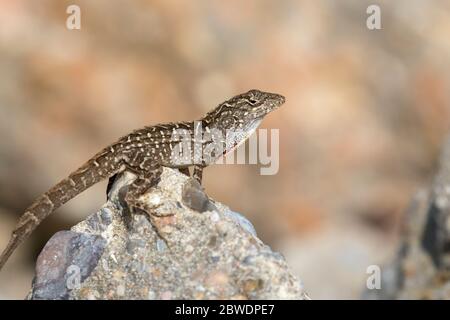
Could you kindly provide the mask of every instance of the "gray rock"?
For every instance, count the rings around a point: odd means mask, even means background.
[[[106,245],[106,240],[99,236],[69,231],[62,231],[55,234],[48,242],[39,256],[36,267],[36,276],[33,287],[32,299],[64,299],[68,298],[70,288],[79,285],[80,282],[85,280],[96,266],[101,256]]]
[[[300,281],[289,272],[285,259],[279,254],[274,252],[258,239],[251,223],[241,215],[210,199],[198,183],[175,170],[164,169],[160,183],[141,198],[152,210],[152,214],[136,213],[131,214],[124,204],[120,190],[133,178],[133,174],[125,174],[117,179],[109,194],[109,200],[100,211],[90,216],[69,231],[57,233],[47,244],[38,259],[36,276],[29,298],[34,299],[308,299]]]

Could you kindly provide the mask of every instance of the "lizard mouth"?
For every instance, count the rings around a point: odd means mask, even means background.
[[[271,94],[273,95],[272,100],[276,101],[274,103],[278,105],[279,106],[280,106],[285,103],[285,99],[286,100],[284,96],[279,94]]]
[[[285,101],[285,97],[281,95],[276,94],[272,94],[272,97],[269,99],[263,104],[255,109],[255,117],[257,118],[261,118],[268,114],[269,113],[279,108]]]

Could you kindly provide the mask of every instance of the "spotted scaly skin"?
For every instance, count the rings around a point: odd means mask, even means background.
[[[105,179],[114,177],[124,171],[131,171],[137,177],[129,187],[125,196],[125,200],[130,208],[140,208],[139,197],[155,184],[161,173],[163,167],[177,168],[184,173],[189,174],[189,167],[194,167],[193,177],[201,183],[203,168],[215,162],[215,160],[246,140],[266,115],[284,103],[285,99],[282,95],[256,90],[252,90],[236,96],[222,103],[198,121],[162,124],[142,128],[133,132],[102,150],[66,178],[36,199],[21,217],[14,230],[7,246],[0,257],[0,270],[14,251],[34,230],[38,225],[56,209],[93,185]],[[204,132],[209,132],[215,130],[223,134],[223,143],[227,145],[222,154],[216,154],[210,158],[196,158],[193,150],[189,160],[180,164],[173,160],[173,151],[180,143],[182,138],[173,133],[183,129],[190,137],[192,145],[199,142],[203,148],[212,143],[212,139],[195,139],[196,127],[200,124]],[[236,141],[229,145],[225,138],[228,130],[241,132]]]

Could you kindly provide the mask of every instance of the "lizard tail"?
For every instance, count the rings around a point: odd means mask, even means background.
[[[91,186],[108,177],[113,169],[110,164],[106,168],[107,163],[99,165],[98,160],[91,160],[74,172],[67,178],[58,183],[52,188],[35,200],[31,206],[27,208],[25,212],[20,218],[18,223],[13,231],[9,242],[7,246],[0,256],[0,271],[14,251],[34,230],[39,224],[55,210],[68,201]]]
[[[0,270],[1,270],[11,255],[21,242],[17,241],[17,236],[16,236],[13,234],[10,239],[8,244],[2,253],[1,257],[0,258]]]

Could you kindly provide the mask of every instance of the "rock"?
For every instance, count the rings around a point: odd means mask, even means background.
[[[440,167],[429,189],[423,189],[418,192],[404,218],[402,236],[397,255],[388,265],[381,269],[382,273],[381,290],[367,290],[362,297],[373,299],[450,299],[450,139],[449,137],[441,156]]]
[[[36,267],[36,278],[34,284],[34,288],[33,299],[63,299],[68,297],[72,273],[77,273],[74,279],[79,278],[78,282],[85,280],[96,266],[102,254],[107,241],[100,236],[74,232],[70,231],[62,231],[55,234],[47,244],[39,256]]]
[[[199,184],[192,179],[172,169],[164,169],[160,183],[141,198],[152,210],[151,216],[142,212],[130,214],[123,200],[122,188],[135,177],[127,172],[117,179],[110,192],[108,201],[99,212],[95,213],[68,231],[59,232],[50,239],[37,260],[36,276],[28,299],[308,299],[300,281],[289,272],[285,259],[259,240],[251,223],[241,215],[210,199]]]

